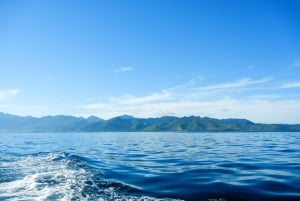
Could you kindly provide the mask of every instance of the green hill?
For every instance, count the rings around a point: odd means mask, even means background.
[[[39,118],[30,116],[24,117],[10,114],[0,113],[0,132],[99,132],[104,131],[127,132],[143,131],[147,132],[168,131],[204,132],[220,132],[235,131],[239,132],[246,131],[248,132],[253,131],[262,131],[266,132],[271,131],[280,132],[278,131],[287,132],[300,131],[300,124],[264,124],[252,122],[246,119],[218,119],[206,117],[191,116],[189,117],[182,117],[166,116],[158,118],[137,118],[126,115],[116,117],[108,120],[104,120],[97,117],[93,116],[87,118],[61,115],[55,116],[47,116]]]

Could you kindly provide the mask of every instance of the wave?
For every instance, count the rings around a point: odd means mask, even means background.
[[[72,155],[66,152],[60,152],[58,153],[40,153],[23,156],[6,156],[6,157],[1,164],[0,170],[0,200],[16,201],[17,200],[100,200],[142,200],[146,201],[155,200],[175,200],[170,198],[164,198],[154,197],[147,193],[130,185],[119,182],[106,179],[99,168],[92,167],[89,163],[89,159],[76,155]]]
[[[300,197],[300,176],[299,150],[300,137],[299,133],[253,133],[245,135],[244,133],[197,134],[193,133],[97,133],[87,135],[83,133],[63,134],[50,134],[0,135],[0,200],[14,201],[19,200],[87,200],[91,201],[116,200],[165,200],[182,199],[192,201],[254,201],[258,200],[271,201],[298,201]],[[70,150],[62,153],[61,150]]]

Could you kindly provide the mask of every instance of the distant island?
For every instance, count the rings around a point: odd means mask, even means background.
[[[167,116],[156,118],[137,118],[127,115],[119,116],[108,120],[104,120],[95,116],[91,116],[87,118],[61,115],[40,117],[40,118],[28,116],[25,117],[3,113],[0,112],[0,132],[102,132],[106,131],[123,132],[147,132],[170,131],[197,132],[252,132],[256,131],[265,132],[293,132],[300,131],[300,124],[269,124],[255,123],[246,119],[217,119],[213,118],[196,116],[182,117]]]

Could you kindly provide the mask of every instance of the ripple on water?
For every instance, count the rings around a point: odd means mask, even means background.
[[[299,151],[300,133],[69,133],[31,134],[0,134],[0,200],[168,200],[179,199],[195,201],[217,201],[296,200],[300,200],[300,156]]]

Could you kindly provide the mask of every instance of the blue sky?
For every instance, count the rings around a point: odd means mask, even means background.
[[[208,1],[171,0],[87,1],[79,0],[51,1],[1,0],[0,5],[0,111],[13,114],[38,116],[62,114],[81,116],[96,115],[105,119],[124,114],[128,114],[140,117],[154,117],[167,115],[184,116],[195,115],[219,118],[246,118],[256,122],[277,123],[300,123],[300,2],[289,0],[262,1],[258,0],[214,0]]]

